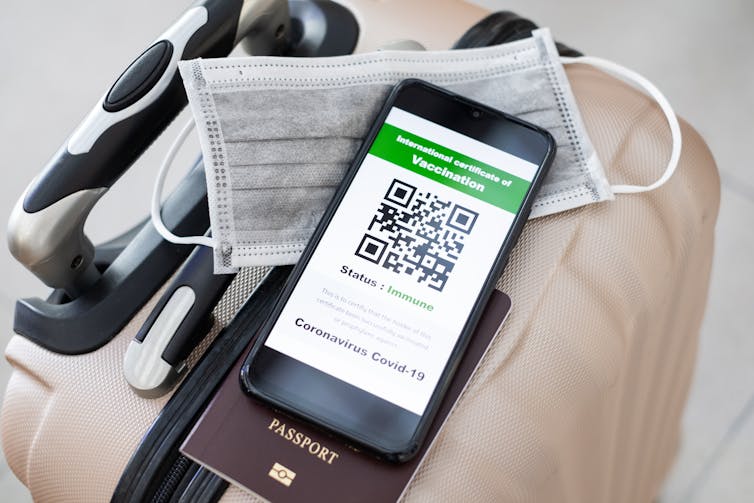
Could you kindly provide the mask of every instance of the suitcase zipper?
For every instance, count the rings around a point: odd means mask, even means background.
[[[181,483],[193,467],[194,474],[198,466],[189,459],[180,454],[178,458],[174,463],[163,480],[159,488],[152,499],[152,503],[169,503]]]
[[[260,283],[232,322],[222,330],[200,361],[181,384],[152,425],[127,464],[111,499],[114,503],[151,501],[156,502],[174,501],[176,496],[185,501],[200,501],[196,499],[185,499],[174,492],[182,487],[201,494],[204,487],[198,487],[186,478],[195,476],[198,466],[179,453],[179,447],[213,395],[214,391],[245,348],[253,335],[261,326],[272,308],[291,270],[290,266],[273,268]],[[210,479],[213,487],[218,485]]]
[[[190,477],[184,477],[184,485],[178,488],[169,503],[193,503],[197,502],[208,503],[217,503],[222,497],[229,485],[226,481],[210,471],[193,463],[197,468],[196,472]]]

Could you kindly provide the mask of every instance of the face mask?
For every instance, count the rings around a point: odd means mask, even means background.
[[[179,66],[200,138],[207,180],[212,237],[178,237],[169,232],[159,219],[159,202],[166,169],[194,123],[187,125],[174,143],[159,174],[151,210],[156,229],[172,243],[211,245],[215,250],[215,273],[231,272],[242,266],[291,264],[298,259],[393,85],[409,76],[426,80],[547,129],[557,141],[557,155],[533,205],[530,217],[534,218],[613,198],[613,193],[652,190],[670,177],[680,154],[680,129],[671,108],[650,82],[623,68],[596,58],[560,58],[548,29],[539,29],[529,39],[486,48],[431,52],[386,51],[367,54],[316,59],[263,57],[187,61]],[[650,187],[610,186],[584,126],[561,61],[593,64],[647,89],[658,101],[668,117],[674,140],[673,156],[664,176]]]

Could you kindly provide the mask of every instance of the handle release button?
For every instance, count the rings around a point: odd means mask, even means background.
[[[104,100],[103,107],[107,112],[117,112],[126,108],[138,101],[159,81],[169,64],[173,51],[173,45],[168,40],[161,40],[152,45],[130,64],[113,85]]]

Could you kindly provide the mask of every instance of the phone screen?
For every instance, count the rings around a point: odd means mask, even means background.
[[[393,105],[374,140],[265,341],[266,346],[421,417],[425,411],[435,389],[527,193],[539,165]]]

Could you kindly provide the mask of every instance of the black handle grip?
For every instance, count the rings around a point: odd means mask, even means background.
[[[243,0],[205,0],[194,5],[153,44],[131,63],[110,89],[48,163],[42,173],[27,193],[23,206],[27,214],[40,211],[69,195],[84,189],[108,188],[122,175],[148,146],[155,140],[186,104],[187,100],[177,69],[178,60],[200,57],[216,57],[228,55],[235,44]]]

